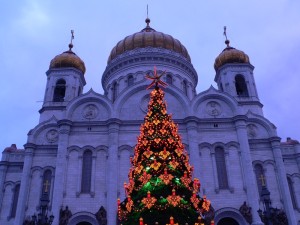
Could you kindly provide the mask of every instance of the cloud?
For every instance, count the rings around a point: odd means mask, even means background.
[[[29,35],[31,36],[35,36],[40,34],[43,29],[48,26],[50,22],[50,18],[45,8],[40,1],[34,0],[28,0],[21,9],[21,11],[20,15],[16,20],[15,26],[17,26],[20,30],[20,32],[24,32]]]

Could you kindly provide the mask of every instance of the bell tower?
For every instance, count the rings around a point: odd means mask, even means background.
[[[69,50],[62,53],[56,56],[51,60],[50,64],[49,69],[46,73],[47,77],[47,81],[43,105],[40,111],[40,122],[44,121],[54,116],[60,119],[62,111],[71,100],[82,94],[83,88],[86,83],[84,76],[85,70],[85,65],[83,61],[72,51],[73,45],[74,33],[72,29],[71,34],[71,41],[69,45]]]
[[[230,42],[227,38],[226,27],[224,27],[224,34],[226,38],[225,43],[226,47],[218,56],[215,60],[214,66],[216,73],[214,81],[217,83],[219,91],[227,93],[232,96],[240,103],[246,105],[252,105],[251,109],[260,114],[261,112],[262,105],[259,101],[259,99],[256,87],[253,73],[254,67],[250,62],[248,55],[242,51],[241,51],[230,46]],[[256,110],[253,109],[256,108]]]

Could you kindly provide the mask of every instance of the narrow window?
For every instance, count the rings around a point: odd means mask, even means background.
[[[228,189],[228,185],[227,172],[225,160],[225,154],[224,149],[220,147],[216,147],[215,151],[215,155],[217,171],[218,176],[219,188],[222,189]]]
[[[166,77],[166,83],[171,85],[173,82],[172,77],[169,73]]]
[[[65,97],[66,85],[66,81],[62,79],[61,79],[57,81],[56,84],[54,91],[53,101],[56,102],[63,102]]]
[[[112,101],[114,102],[116,100],[117,94],[117,82],[114,82],[112,86]]]
[[[185,79],[183,82],[183,90],[186,96],[188,94],[187,89],[187,82]]]
[[[128,86],[132,86],[134,83],[134,79],[132,75],[129,75],[128,78]]]
[[[264,173],[264,171],[262,165],[258,164],[256,164],[254,168],[255,170],[256,179],[259,193],[261,195],[262,186],[266,186],[265,178]]]
[[[288,184],[291,197],[292,203],[294,209],[297,209],[297,207],[295,195],[293,184],[293,182],[291,178],[289,177],[287,177]]]
[[[42,190],[42,194],[48,194],[49,196],[51,187],[52,171],[50,170],[46,170],[44,173],[43,177]]]
[[[249,97],[247,86],[247,85],[243,76],[241,75],[237,75],[235,78],[235,84],[237,95],[241,97]]]
[[[20,188],[20,184],[17,184],[14,189],[13,198],[11,212],[11,218],[14,218],[16,214],[16,212],[18,200]]]
[[[82,161],[83,159],[82,166],[82,174],[81,191],[83,193],[90,193],[91,186],[91,182],[92,164],[92,152],[89,150],[88,150],[83,153],[83,156]]]

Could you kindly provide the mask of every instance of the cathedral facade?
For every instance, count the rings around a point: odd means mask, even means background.
[[[125,199],[124,182],[128,181],[130,161],[140,130],[140,126],[147,111],[150,91],[146,89],[149,83],[144,75],[153,73],[154,66],[161,72],[166,70],[166,75],[161,79],[169,85],[165,89],[168,112],[179,126],[179,130],[194,169],[194,175],[201,180],[201,193],[210,199],[215,210],[215,225],[231,225],[263,224],[258,209],[265,210],[261,192],[264,187],[270,191],[271,207],[283,211],[290,225],[300,225],[300,143],[290,138],[283,142],[277,135],[276,128],[264,115],[255,82],[254,69],[247,54],[230,46],[228,39],[225,49],[218,55],[214,63],[216,88],[211,87],[200,93],[195,92],[198,78],[187,50],[178,39],[150,28],[148,18],[146,28],[119,41],[112,50],[102,77],[103,95],[92,90],[82,93],[85,85],[85,64],[73,51],[71,42],[68,51],[58,55],[51,60],[47,74],[44,102],[41,109],[39,122],[28,134],[28,139],[22,150],[13,145],[3,150],[0,166],[0,224],[9,225],[20,225],[32,219],[32,215],[38,214],[41,207],[45,203],[49,219],[53,215],[53,225],[117,225],[117,199]]]

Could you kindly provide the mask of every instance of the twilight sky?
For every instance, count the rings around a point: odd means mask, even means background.
[[[0,8],[0,56],[1,78],[0,100],[1,104],[0,113],[0,151],[14,143],[20,148],[27,142],[27,132],[38,124],[39,116],[38,110],[41,108],[46,84],[46,75],[51,59],[66,50],[70,41],[70,30],[74,29],[75,33],[74,46],[73,50],[85,63],[87,70],[85,76],[87,83],[84,89],[85,93],[91,88],[102,94],[101,79],[102,74],[105,69],[107,59],[111,50],[119,40],[144,28],[146,15],[146,5],[149,4],[149,15],[152,28],[170,35],[179,40],[187,48],[199,77],[197,92],[201,92],[213,85],[215,88],[213,63],[218,54],[225,48],[223,32],[223,27],[227,25],[227,34],[232,46],[248,54],[251,62],[255,67],[254,74],[260,100],[264,105],[264,116],[277,126],[279,136],[284,140],[288,137],[300,140],[300,15],[300,0],[243,0],[211,1],[191,0],[187,1],[171,0],[118,0],[110,1],[41,0],[3,1]]]

